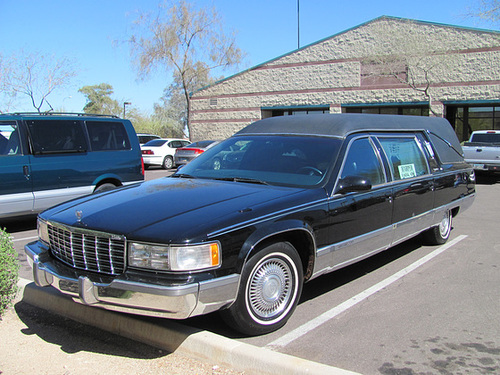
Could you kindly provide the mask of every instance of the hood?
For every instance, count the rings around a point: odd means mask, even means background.
[[[272,212],[279,208],[292,197],[304,191],[304,189],[270,186],[236,182],[193,179],[165,178],[134,185],[106,193],[97,194],[65,203],[44,212],[41,216],[45,219],[73,226],[122,235],[133,240],[163,243],[168,242],[182,243],[192,241],[203,241],[208,233],[244,221],[251,220],[257,213],[262,214],[265,206]],[[77,212],[81,219],[77,219]]]

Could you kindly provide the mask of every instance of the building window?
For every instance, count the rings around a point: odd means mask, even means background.
[[[415,105],[411,106],[352,106],[344,107],[343,112],[348,113],[358,113],[381,114],[404,115],[423,116],[429,116],[429,109],[428,105]]]
[[[281,116],[303,115],[312,114],[330,113],[329,106],[322,106],[318,107],[290,107],[262,108],[262,118]]]
[[[464,141],[468,140],[472,132],[478,130],[500,130],[500,103],[495,103],[498,105],[450,105],[446,107],[446,117],[453,126],[460,141]]]

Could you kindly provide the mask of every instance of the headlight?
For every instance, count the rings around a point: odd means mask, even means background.
[[[51,243],[50,242],[48,231],[48,226],[47,222],[39,218],[37,222],[38,234],[39,237],[41,241],[47,244]]]
[[[220,246],[218,242],[204,244],[183,246],[167,246],[151,244],[137,243],[129,243],[128,260],[129,266],[164,271],[192,271],[212,268],[220,266]]]

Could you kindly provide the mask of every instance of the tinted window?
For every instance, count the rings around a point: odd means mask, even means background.
[[[152,147],[159,147],[164,145],[167,141],[165,140],[151,140],[145,144],[145,146]]]
[[[352,141],[346,156],[341,177],[342,178],[349,176],[360,176],[369,179],[372,185],[380,184],[385,182],[385,178],[382,166],[372,145],[368,138],[363,138]]]
[[[20,140],[17,126],[15,122],[7,122],[3,123],[0,123],[0,156],[18,155],[21,154]]]
[[[471,140],[472,142],[487,143],[500,143],[500,133],[475,133],[477,134],[473,134],[473,136]]]
[[[383,148],[389,162],[394,179],[397,180],[411,178],[427,174],[428,172],[427,162],[414,137],[410,138],[403,137],[393,138],[380,137],[379,140]]]
[[[64,120],[28,120],[27,123],[32,142],[33,151],[35,154],[52,153],[82,152],[87,150],[87,145],[82,127],[80,121]]]
[[[86,123],[89,135],[92,151],[99,151],[122,150],[130,150],[130,143],[125,129],[122,123],[117,122],[95,121],[88,121]]]

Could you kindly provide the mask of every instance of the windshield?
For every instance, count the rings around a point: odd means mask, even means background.
[[[272,184],[290,186],[315,186],[321,183],[338,152],[341,141],[337,139],[321,137],[277,136],[240,136],[230,138],[209,149],[175,173],[172,177],[186,177],[228,180],[253,183]]]

